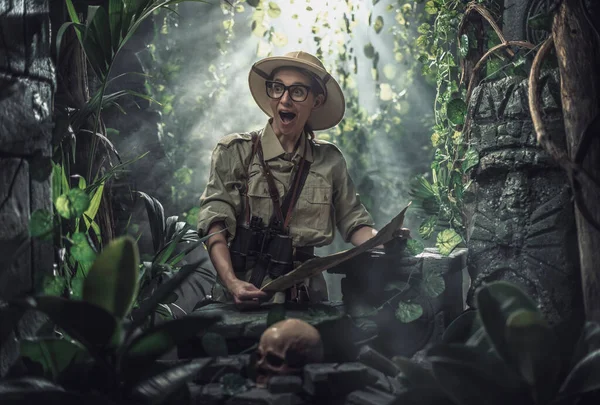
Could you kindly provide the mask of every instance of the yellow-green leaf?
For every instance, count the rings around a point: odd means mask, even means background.
[[[275,3],[273,2],[269,2],[267,13],[271,18],[276,18],[280,16],[281,14],[281,10],[279,6]]]
[[[32,237],[38,237],[45,240],[51,239],[53,228],[53,218],[52,214],[48,211],[43,209],[38,209],[32,213],[29,224],[29,232]]]
[[[447,256],[453,251],[456,246],[462,242],[462,237],[453,229],[446,229],[439,233],[437,237],[436,246],[439,250],[440,254]]]
[[[379,15],[376,19],[374,24],[373,27],[376,33],[379,34],[383,28],[384,26],[384,21],[382,17],[380,16]]]
[[[66,193],[59,196],[55,203],[56,211],[62,216],[67,219],[76,218],[82,215],[88,208],[90,204],[89,196],[83,191],[77,188],[70,190]]]

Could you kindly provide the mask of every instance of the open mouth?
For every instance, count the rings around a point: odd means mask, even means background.
[[[296,116],[296,114],[291,112],[280,111],[279,114],[280,117],[283,123],[286,124],[290,123]]]

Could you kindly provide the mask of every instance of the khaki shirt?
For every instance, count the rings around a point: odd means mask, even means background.
[[[268,122],[264,129],[260,132],[265,162],[269,165],[282,200],[289,188],[302,155],[311,163],[310,170],[303,189],[293,210],[290,225],[290,233],[295,247],[306,246],[322,246],[330,244],[333,240],[335,226],[346,242],[350,241],[351,234],[357,227],[365,225],[373,226],[372,218],[361,203],[353,182],[349,175],[343,154],[335,145],[321,140],[311,141],[303,134],[295,154],[291,157],[284,150]],[[212,223],[220,221],[224,222],[229,232],[228,241],[235,237],[236,221],[242,211],[244,202],[240,195],[240,190],[245,182],[245,174],[252,151],[251,134],[231,134],[220,139],[212,154],[211,168],[209,181],[203,194],[200,199],[200,209],[197,228],[200,236],[206,235]],[[248,170],[248,193],[251,215],[262,217],[264,223],[268,224],[273,211],[273,207],[266,180],[262,172],[260,161],[257,153]]]

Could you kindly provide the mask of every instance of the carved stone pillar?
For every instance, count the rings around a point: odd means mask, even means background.
[[[539,303],[541,310],[553,324],[582,314],[577,238],[571,192],[564,172],[537,144],[527,100],[528,83],[526,79],[513,77],[481,85],[474,90],[469,107],[472,122],[468,137],[474,148],[479,154],[480,162],[473,175],[474,202],[469,206],[467,237],[469,250],[468,267],[472,280],[468,303],[474,307],[474,292],[484,283],[502,279],[518,284]],[[543,77],[543,108],[547,129],[552,136],[564,139],[558,73],[546,72]]]
[[[52,243],[30,238],[28,229],[31,213],[38,209],[52,210],[50,177],[51,169],[51,142],[53,99],[55,88],[55,76],[51,59],[49,13],[49,0],[0,0],[0,300],[10,299],[20,294],[32,291],[36,274],[52,270]],[[0,377],[4,374],[17,355],[15,332],[21,337],[33,334],[40,323],[34,315],[28,315],[21,319],[17,327],[5,319],[0,321]]]

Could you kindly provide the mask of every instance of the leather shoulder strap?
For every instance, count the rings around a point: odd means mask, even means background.
[[[272,173],[267,163],[265,162],[261,143],[259,138],[258,143],[258,148],[257,152],[262,166],[269,190],[269,192],[273,205],[273,211],[275,219],[279,222],[279,226],[282,226],[284,221],[281,209],[281,203],[278,189],[276,187]]]

